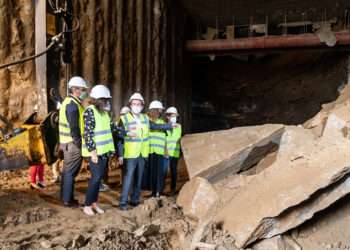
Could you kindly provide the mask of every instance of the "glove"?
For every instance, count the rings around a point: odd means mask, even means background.
[[[95,164],[99,163],[98,162],[98,158],[96,150],[92,150],[94,151],[91,151],[91,161]]]
[[[120,166],[123,165],[123,157],[119,157],[118,159],[118,163]]]
[[[133,138],[137,137],[137,134],[133,132],[127,132],[127,136]]]

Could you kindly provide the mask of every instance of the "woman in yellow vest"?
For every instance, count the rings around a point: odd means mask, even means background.
[[[166,142],[166,151],[165,155],[166,158],[164,166],[165,167],[164,174],[164,183],[169,166],[170,166],[171,180],[171,195],[176,195],[177,170],[177,166],[178,160],[180,156],[180,141],[182,134],[182,128],[180,124],[178,124],[177,118],[179,115],[177,109],[174,107],[169,107],[166,111],[166,121],[172,124],[176,124],[179,126],[174,127],[172,131],[167,131]]]
[[[103,85],[97,85],[91,89],[90,97],[92,98],[92,104],[86,108],[83,115],[84,119],[84,135],[82,143],[82,156],[89,158],[89,168],[91,175],[86,195],[84,213],[90,216],[94,215],[96,213],[101,214],[105,212],[97,205],[98,197],[101,182],[108,164],[108,158],[114,154],[115,150],[111,126],[111,120],[108,112],[111,110],[110,99],[111,97],[109,89]]]
[[[166,131],[162,130],[152,130],[151,128],[149,138],[149,157],[148,164],[145,170],[144,177],[144,188],[152,191],[152,197],[159,197],[162,189],[162,185],[164,173],[163,172],[164,156],[166,141]],[[163,119],[160,118],[164,108],[160,101],[155,100],[150,103],[149,108],[148,116],[151,122],[160,125],[166,124]]]

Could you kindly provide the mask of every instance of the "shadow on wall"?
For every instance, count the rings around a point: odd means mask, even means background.
[[[192,132],[198,132],[222,129],[233,127],[251,125],[257,125],[269,123],[281,123],[291,125],[301,124],[318,113],[324,103],[330,102],[336,99],[342,86],[347,83],[348,75],[348,55],[343,52],[290,52],[282,54],[277,54],[254,56],[244,56],[236,57],[230,56],[218,57],[213,61],[205,57],[193,59],[193,67],[192,78],[193,84],[192,121]]]

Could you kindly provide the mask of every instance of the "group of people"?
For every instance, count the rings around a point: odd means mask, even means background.
[[[135,93],[129,98],[129,104],[121,109],[119,119],[113,122],[110,115],[111,109],[111,95],[109,89],[103,85],[96,85],[91,89],[88,105],[84,107],[82,103],[88,97],[86,80],[76,75],[68,81],[69,94],[62,103],[59,113],[59,136],[60,148],[63,152],[63,165],[61,177],[61,197],[65,207],[79,207],[79,203],[74,194],[74,184],[81,167],[83,159],[88,159],[88,168],[91,173],[91,177],[89,181],[83,210],[86,215],[103,214],[104,210],[98,206],[98,198],[102,180],[108,170],[108,161],[113,157],[117,157],[119,165],[122,166],[122,189],[119,204],[119,210],[127,210],[129,206],[134,207],[140,204],[140,195],[142,190],[152,190],[152,196],[157,197],[163,193],[166,175],[170,166],[171,180],[171,191],[173,195],[176,191],[177,162],[180,155],[180,142],[182,131],[181,126],[177,120],[179,115],[176,107],[170,107],[166,110],[164,120],[162,116],[165,109],[160,101],[155,100],[150,103],[147,114],[143,113],[145,102],[141,94]],[[37,185],[43,185],[41,168],[36,167],[34,171],[40,172],[40,178]],[[34,173],[31,178],[36,182]]]

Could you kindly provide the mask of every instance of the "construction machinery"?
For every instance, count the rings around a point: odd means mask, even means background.
[[[37,116],[37,112],[33,113],[25,122],[16,128],[4,117],[0,115],[0,171],[11,170],[28,167],[34,164],[42,163],[43,164],[50,164],[56,161],[58,142],[58,111],[52,111],[42,121],[38,121]]]

